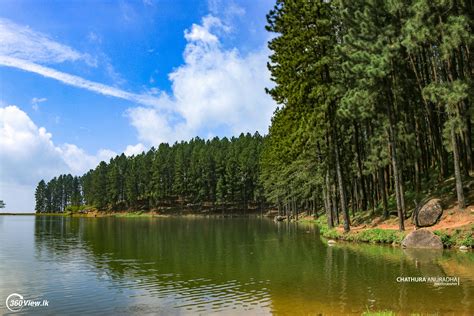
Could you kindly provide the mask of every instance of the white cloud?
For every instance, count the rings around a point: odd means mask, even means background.
[[[8,56],[0,56],[0,65],[11,67],[38,74],[48,78],[51,78],[59,81],[65,84],[95,92],[104,95],[124,99],[144,105],[154,106],[163,104],[158,97],[147,94],[138,94],[132,93],[110,86],[85,79],[80,77],[55,70],[29,61]]]
[[[217,43],[218,41],[217,36],[211,33],[212,29],[228,31],[229,29],[228,27],[223,25],[220,19],[210,15],[207,16],[202,19],[202,25],[193,24],[190,31],[185,29],[185,39],[188,41],[199,41],[203,43]]]
[[[58,171],[63,171],[67,170],[67,166],[61,158],[61,150],[53,144],[51,139],[52,135],[43,128],[38,128],[25,113],[15,106],[8,106],[4,108],[0,108],[0,161],[1,163],[0,176],[1,181],[16,182],[20,184],[29,184],[32,178],[35,179],[48,177]]]
[[[47,98],[37,98],[35,97],[31,99],[31,102],[33,110],[38,111],[39,109],[39,103],[46,102],[47,100]]]
[[[161,143],[167,142],[172,143],[176,141],[191,138],[194,134],[190,127],[179,123],[172,126],[172,120],[169,114],[164,113],[155,108],[136,107],[128,109],[127,114],[131,121],[131,123],[137,130],[139,139],[145,143],[157,146]]]
[[[77,175],[81,175],[90,169],[95,167],[102,161],[108,162],[111,158],[117,155],[115,152],[107,149],[100,149],[96,155],[89,155],[82,149],[73,144],[66,143],[59,148],[61,152],[61,156],[64,161],[67,165],[71,173]]]
[[[28,60],[33,62],[50,63],[61,63],[67,61],[83,61],[92,66],[96,66],[96,60],[89,55],[81,53],[68,46],[58,43],[42,33],[36,32],[27,27],[16,24],[7,19],[0,18],[0,55],[8,56],[16,58]]]
[[[69,144],[58,146],[53,143],[51,133],[47,132],[45,128],[36,126],[26,113],[16,106],[7,106],[0,109],[0,199],[6,200],[7,206],[6,211],[23,212],[32,212],[34,205],[34,189],[37,183],[41,179],[47,180],[62,173],[68,173],[79,175],[94,167],[102,160],[107,161],[117,153],[109,150],[100,150],[95,156],[86,153],[75,145]]]
[[[135,145],[128,145],[123,153],[127,156],[131,156],[140,154],[148,149],[141,143],[139,143]]]
[[[265,87],[273,86],[266,65],[268,54],[268,48],[264,47],[252,53],[241,55],[237,49],[226,49],[221,46],[216,33],[228,31],[217,17],[207,16],[203,20],[201,25],[193,25],[190,31],[185,30],[185,37],[188,42],[185,49],[184,56],[185,63],[169,75],[172,85],[172,95],[161,94],[159,104],[151,107],[142,107],[130,108],[127,113],[133,126],[137,129],[139,138],[143,143],[157,145],[161,142],[171,142],[192,137],[197,135],[201,136],[219,134],[223,131],[234,135],[243,132],[266,132],[273,112],[275,108],[275,102],[264,91]]]

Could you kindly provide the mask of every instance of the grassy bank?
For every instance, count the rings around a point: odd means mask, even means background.
[[[334,228],[330,229],[325,218],[321,217],[315,220],[302,220],[304,221],[313,222],[320,228],[320,232],[322,236],[328,239],[343,240],[343,241],[372,243],[389,244],[400,245],[404,238],[412,229],[402,232],[395,229],[391,229],[376,227],[358,227],[354,228],[348,233],[343,232],[341,228]],[[474,224],[469,225],[453,229],[437,229],[432,231],[440,237],[445,248],[457,247],[461,246],[474,247]]]
[[[449,231],[443,230],[435,230],[434,233],[440,237],[443,244],[446,248],[461,246],[465,246],[473,248],[474,246],[474,224],[468,229],[457,229]]]
[[[370,228],[354,231],[347,233],[342,232],[335,228],[330,229],[325,218],[321,217],[313,222],[320,228],[320,232],[323,237],[330,239],[336,239],[340,240],[358,242],[377,243],[394,244],[400,244],[407,232],[400,232],[396,230],[392,229]]]

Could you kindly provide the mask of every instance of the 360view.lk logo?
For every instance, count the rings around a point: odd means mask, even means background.
[[[46,307],[50,304],[48,300],[36,300],[24,299],[24,297],[20,294],[16,293],[12,293],[7,297],[6,302],[6,306],[9,310],[13,312],[17,312],[21,311],[24,307]]]

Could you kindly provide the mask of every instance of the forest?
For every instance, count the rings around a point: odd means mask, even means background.
[[[474,3],[469,0],[414,0],[410,1],[358,0],[278,0],[267,16],[267,29],[271,36],[268,66],[274,85],[266,90],[278,105],[266,136],[242,134],[237,138],[204,140],[196,138],[188,142],[161,145],[137,156],[127,157],[123,154],[99,165],[81,177],[62,175],[47,182],[41,180],[36,191],[36,212],[62,212],[69,206],[91,205],[100,210],[151,209],[173,203],[205,203],[246,208],[250,205],[278,209],[280,213],[295,214],[304,210],[319,210],[325,214],[329,227],[342,224],[346,232],[350,230],[351,218],[359,212],[379,212],[387,219],[393,211],[398,218],[399,229],[403,230],[408,211],[415,206],[414,196],[420,198],[436,184],[452,178],[455,184],[454,192],[459,208],[464,209],[468,203],[463,184],[474,172],[473,147],[474,31]]]
[[[205,205],[222,209],[235,209],[246,210],[249,206],[253,208],[261,207],[264,200],[263,191],[258,179],[259,159],[264,138],[257,133],[253,135],[243,134],[237,137],[207,140],[196,138],[188,142],[175,143],[174,145],[162,144],[138,155],[128,157],[123,154],[111,159],[108,163],[102,162],[94,169],[80,177],[69,175],[61,175],[52,179],[48,182],[40,181],[35,191],[36,211],[40,213],[53,212],[64,212],[68,209],[73,210],[93,208],[103,211],[144,210],[152,210],[162,207],[179,206],[183,207],[194,206],[201,207]]]

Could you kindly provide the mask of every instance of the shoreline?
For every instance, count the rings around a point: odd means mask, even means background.
[[[317,219],[311,219],[305,218],[300,221],[315,224],[320,230],[321,236],[329,240],[338,240],[346,242],[365,243],[391,245],[397,247],[401,247],[401,243],[405,236],[416,229],[414,224],[406,225],[405,231],[400,231],[391,227],[384,222],[380,224],[366,223],[354,227],[346,234],[339,225],[330,230],[324,217],[320,217]],[[466,212],[461,214],[471,218],[467,224],[462,223],[459,225],[446,226],[445,223],[439,223],[430,227],[423,227],[422,229],[431,231],[440,238],[445,250],[448,249],[458,248],[464,246],[470,250],[474,248],[474,220],[472,215]],[[450,214],[443,217],[448,217],[452,214]]]
[[[397,229],[392,228],[390,223],[393,219],[378,222],[374,220],[370,223],[363,223],[358,226],[351,227],[351,231],[346,234],[340,226],[329,229],[324,216],[315,219],[311,216],[301,216],[299,220],[293,222],[300,223],[313,224],[319,227],[321,236],[329,240],[337,240],[346,242],[379,244],[390,245],[398,247],[401,246],[401,242],[406,235],[415,229],[414,225],[407,225],[406,230],[401,232]],[[211,217],[232,218],[252,216],[259,216],[266,217],[270,219],[273,217],[271,213],[263,212],[249,212],[245,213],[241,212],[223,214],[220,212],[191,212],[183,213],[173,212],[167,213],[151,211],[152,212],[138,211],[92,211],[85,213],[66,212],[62,213],[0,213],[0,216],[59,216],[70,217],[93,218],[111,217],[122,218],[157,218],[180,217]],[[443,244],[444,248],[457,248],[464,245],[470,249],[474,248],[474,223],[473,210],[467,210],[462,214],[469,218],[468,222],[461,225],[456,225],[459,221],[448,227],[439,223],[431,227],[425,227],[439,236]],[[452,213],[442,217],[453,217]],[[443,223],[450,220],[445,218]]]
[[[183,212],[166,212],[144,211],[92,211],[85,213],[72,212],[46,213],[0,213],[0,215],[13,216],[19,215],[42,216],[53,216],[76,217],[96,218],[99,217],[121,217],[125,218],[142,217],[212,217],[235,218],[239,217],[256,216],[270,217],[272,216],[267,216],[259,211],[235,212],[231,213],[213,212],[189,212],[191,211]]]

